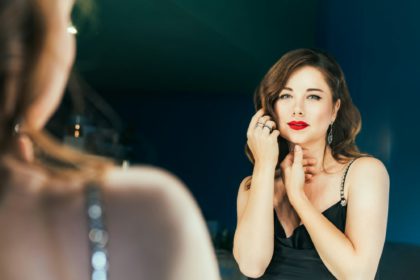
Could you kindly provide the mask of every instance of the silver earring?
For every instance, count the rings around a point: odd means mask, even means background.
[[[331,131],[329,131],[327,139],[328,145],[332,145],[331,144],[333,140],[333,123],[335,122],[331,122],[330,127],[331,125],[330,130]]]
[[[18,136],[22,135],[21,134],[22,120],[21,118],[17,118],[19,119],[14,123],[13,128],[13,132],[12,130],[13,135]]]

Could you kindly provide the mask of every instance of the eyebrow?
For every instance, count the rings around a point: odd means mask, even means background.
[[[314,91],[321,92],[325,92],[321,89],[317,88],[309,88],[305,91],[310,92]],[[288,87],[284,87],[283,90],[285,89],[286,90],[292,91],[293,93],[293,89],[292,89]]]

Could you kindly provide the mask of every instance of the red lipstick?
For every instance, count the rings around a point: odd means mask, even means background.
[[[300,121],[291,121],[293,122],[289,122],[288,124],[292,129],[297,130],[301,130],[307,127],[308,126],[309,126],[306,122]]]

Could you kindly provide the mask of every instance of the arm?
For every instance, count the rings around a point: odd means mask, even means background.
[[[292,204],[309,233],[318,253],[324,263],[333,275],[340,279],[373,279],[377,269],[385,240],[388,207],[389,185],[389,177],[385,167],[379,160],[372,158],[361,158],[354,163],[349,187],[346,229],[344,234],[339,230],[324,216],[314,208],[301,189],[292,199]]]
[[[275,168],[279,155],[277,139],[280,131],[276,130],[267,129],[267,127],[275,128],[275,123],[270,120],[269,116],[263,116],[263,110],[259,110],[252,118],[247,131],[248,145],[251,151],[255,161],[250,188],[247,191],[246,184],[247,178],[240,184],[237,201],[237,227],[235,231],[234,240],[233,253],[236,260],[242,273],[247,276],[255,278],[261,276],[265,271],[272,257],[274,246],[274,220],[273,209],[274,187]]]
[[[267,168],[255,166],[252,178],[251,186],[249,190],[246,189],[246,182],[249,178],[244,179],[239,188],[237,203],[237,225],[234,237],[233,253],[241,271],[244,275],[255,278],[260,277],[265,271],[272,257],[274,246],[274,216],[273,212],[274,174],[274,168]]]
[[[274,251],[274,207],[273,209],[275,185],[274,179],[275,175],[275,167],[278,161],[279,152],[277,138],[280,132],[274,129],[271,133],[266,128],[258,125],[265,122],[265,126],[275,127],[275,123],[267,116],[261,117],[264,111],[260,110],[254,115],[251,121],[247,133],[248,145],[255,160],[250,189],[246,189],[247,178],[242,182],[239,188],[237,202],[237,227],[235,232],[233,253],[236,260],[242,273],[250,277],[256,278],[260,276],[264,273],[270,262]],[[317,161],[306,156],[300,163],[305,167],[307,174],[303,173],[303,178],[310,177],[312,168],[311,166]],[[276,189],[279,195],[276,195],[277,203],[280,203],[285,190]]]

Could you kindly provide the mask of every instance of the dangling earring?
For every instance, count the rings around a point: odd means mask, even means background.
[[[15,136],[19,136],[21,133],[21,124],[22,123],[18,122],[14,124],[13,129],[13,133]]]
[[[331,144],[333,140],[333,123],[335,122],[331,122],[330,127],[331,125],[330,130],[331,131],[329,131],[327,139],[328,145],[332,145]]]
[[[23,118],[21,117],[17,117],[13,123],[12,132],[13,136],[18,137],[22,135],[22,128]]]

